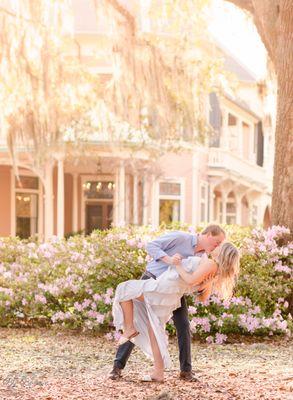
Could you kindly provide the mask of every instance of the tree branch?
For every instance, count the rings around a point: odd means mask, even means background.
[[[277,29],[276,25],[278,20],[279,8],[278,3],[274,0],[264,0],[260,1],[256,0],[225,0],[250,13],[254,20],[255,25],[258,32],[267,50],[270,57],[275,65],[275,53],[277,45]]]

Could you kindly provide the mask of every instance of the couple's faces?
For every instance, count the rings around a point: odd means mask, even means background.
[[[210,235],[212,234],[207,234],[207,241],[206,252],[210,253],[213,252],[213,254],[217,252],[216,250],[218,250],[219,253],[220,247],[220,246],[223,242],[225,238],[225,235],[221,233],[221,234],[214,236]]]

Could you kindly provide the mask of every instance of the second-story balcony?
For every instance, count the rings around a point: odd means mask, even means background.
[[[254,186],[254,185],[267,191],[271,191],[271,180],[268,175],[266,169],[250,161],[246,160],[229,150],[218,148],[212,148],[209,149],[208,170],[210,176],[225,177],[235,178],[237,180],[245,182],[249,185]]]

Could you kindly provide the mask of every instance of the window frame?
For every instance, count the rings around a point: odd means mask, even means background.
[[[157,185],[156,192],[158,193],[156,205],[156,211],[155,225],[158,226],[160,225],[160,200],[179,200],[179,213],[180,213],[178,222],[183,223],[185,222],[185,178],[173,178],[168,177],[160,179],[157,181]],[[162,183],[172,183],[179,184],[180,186],[180,195],[171,195],[173,194],[165,195],[167,194],[161,195],[160,192],[160,184]]]
[[[200,223],[208,223],[208,209],[209,195],[208,191],[209,187],[208,182],[204,181],[201,181],[200,183],[199,198],[199,217]],[[201,207],[203,203],[204,205],[204,219],[202,219],[201,211]],[[205,198],[203,202],[202,195],[202,188],[204,188],[205,192]]]
[[[19,193],[36,194],[38,197],[38,205],[37,209],[38,213],[38,217],[36,237],[39,239],[43,239],[43,186],[41,181],[39,177],[33,172],[29,170],[19,169],[19,176],[26,176],[31,177],[38,178],[38,189],[18,188],[16,187],[15,182],[16,177],[14,173],[13,169],[11,169],[11,235],[16,237],[16,195]]]

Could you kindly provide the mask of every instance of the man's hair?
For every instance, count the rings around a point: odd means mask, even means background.
[[[214,224],[206,227],[201,233],[202,234],[206,234],[210,233],[213,236],[217,236],[221,234],[224,234],[225,237],[226,235],[225,231],[218,225]]]

